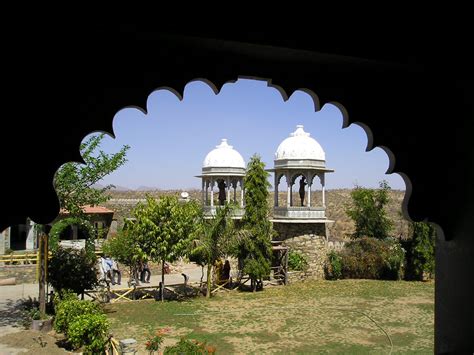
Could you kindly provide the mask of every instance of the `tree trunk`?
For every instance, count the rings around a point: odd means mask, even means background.
[[[257,282],[256,280],[252,279],[251,283],[252,285],[252,292],[256,292]]]
[[[210,263],[208,263],[207,272],[207,288],[206,297],[209,298],[211,297],[211,287],[212,269],[212,264]]]
[[[161,290],[161,300],[163,303],[164,299],[164,288],[165,284],[164,280],[165,266],[165,262],[166,261],[162,260],[162,273]]]
[[[202,265],[201,268],[202,274],[201,272],[200,286],[201,288],[203,284],[204,270],[204,265]]]

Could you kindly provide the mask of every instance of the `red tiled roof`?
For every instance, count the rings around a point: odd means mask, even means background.
[[[114,213],[114,211],[102,206],[84,206],[82,207],[85,214],[105,214]],[[61,208],[60,210],[60,214],[67,214],[70,213],[66,210]]]

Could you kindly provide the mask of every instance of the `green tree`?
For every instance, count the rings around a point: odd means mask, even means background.
[[[423,280],[424,274],[428,274],[430,277],[434,273],[435,267],[435,245],[436,233],[435,229],[431,224],[424,222],[414,222],[411,224],[412,234],[412,238],[404,243],[407,250],[407,269],[406,273],[408,279],[417,280]]]
[[[271,186],[267,180],[269,173],[264,170],[265,166],[258,155],[254,155],[250,160],[247,167],[246,175],[244,179],[245,193],[245,213],[242,220],[243,227],[243,231],[238,234],[238,244],[235,253],[242,265],[242,273],[250,276],[253,291],[255,292],[258,280],[262,284],[262,279],[270,274],[271,258],[272,258],[271,241],[273,234],[271,223],[269,220],[269,207],[267,201],[269,194],[268,190]]]
[[[351,192],[352,204],[346,208],[346,213],[355,222],[355,231],[352,235],[352,238],[357,239],[363,237],[370,237],[380,239],[384,239],[390,236],[390,232],[392,228],[393,224],[386,214],[384,207],[389,201],[389,193],[390,187],[386,181],[381,181],[379,189],[369,189],[358,186]]]
[[[137,265],[140,260],[144,259],[144,256],[139,247],[136,238],[134,238],[134,234],[128,230],[124,230],[118,232],[115,236],[105,241],[102,246],[103,253],[110,256],[119,263],[129,267],[130,272],[129,274],[132,279],[137,273]]]
[[[85,164],[81,164],[73,162],[69,162],[61,166],[55,176],[54,182],[54,186],[59,199],[60,207],[66,210],[70,219],[77,220],[90,231],[89,237],[92,237],[97,232],[90,222],[88,216],[84,215],[83,207],[88,205],[95,206],[107,201],[111,197],[106,193],[115,186],[111,184],[101,188],[94,188],[93,186],[106,176],[116,170],[126,162],[126,152],[130,148],[127,144],[121,148],[120,151],[114,154],[108,154],[100,149],[100,145],[106,134],[92,135],[84,142],[80,146],[80,152]],[[88,238],[88,250],[93,249],[93,238]],[[51,247],[55,247],[55,243],[51,243]]]
[[[234,229],[233,221],[230,217],[233,209],[232,205],[227,204],[217,209],[215,218],[207,219],[202,218],[197,231],[199,239],[193,240],[193,248],[190,254],[190,260],[196,259],[203,265],[207,265],[207,288],[206,297],[211,298],[211,288],[212,270],[214,263],[229,252],[232,240],[232,236]]]
[[[164,300],[164,274],[165,262],[174,262],[180,257],[184,255],[188,247],[190,240],[195,239],[197,222],[201,212],[201,207],[197,202],[193,201],[181,204],[176,196],[167,196],[163,197],[158,201],[148,195],[145,203],[139,203],[133,211],[133,215],[136,219],[130,228],[130,232],[133,233],[138,245],[139,252],[146,256],[147,259],[154,261],[161,261],[162,265],[162,286],[161,299]]]
[[[91,135],[85,142],[80,145],[80,151],[85,164],[70,162],[63,165],[58,171],[54,180],[54,184],[59,200],[61,207],[67,210],[71,217],[79,217],[83,216],[82,206],[89,205],[95,206],[108,200],[110,197],[105,193],[115,186],[111,184],[98,189],[92,187],[103,178],[116,170],[126,162],[126,152],[130,147],[127,145],[123,146],[118,153],[112,154],[108,154],[99,149],[105,134]]]

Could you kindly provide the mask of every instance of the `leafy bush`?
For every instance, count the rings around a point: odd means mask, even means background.
[[[384,207],[388,204],[390,200],[389,195],[390,187],[385,180],[379,183],[380,188],[378,190],[365,188],[358,186],[351,191],[351,195],[352,201],[351,205],[346,207],[346,213],[354,222],[356,231],[352,234],[352,238],[357,239],[363,237],[370,237],[382,240],[388,237],[393,225],[392,221],[386,216],[386,212]]]
[[[94,254],[88,253],[84,250],[65,249],[58,247],[53,253],[48,266],[48,281],[56,291],[60,292],[65,289],[69,289],[79,294],[83,293],[87,289],[93,289],[98,283],[96,267],[96,258]]]
[[[182,337],[179,342],[175,345],[166,347],[163,354],[165,355],[176,354],[213,354],[216,352],[216,348],[214,346],[208,345],[204,342],[200,342],[195,340],[189,340]]]
[[[248,274],[251,280],[257,280],[265,278],[269,276],[269,264],[266,259],[265,261],[264,259],[260,260],[260,262],[254,259],[247,259],[244,266],[243,270],[243,274]]]
[[[76,349],[84,346],[84,354],[100,354],[104,353],[108,339],[109,324],[106,315],[98,313],[94,314],[88,314],[83,314],[76,317],[74,319],[69,326],[68,335],[68,339],[72,346]]]
[[[288,260],[288,266],[289,270],[303,271],[307,269],[308,267],[308,259],[306,255],[301,253],[301,252],[293,250],[292,249],[289,253]]]
[[[330,251],[328,254],[328,259],[324,269],[326,279],[330,280],[334,280],[341,279],[342,277],[342,258],[338,253],[334,251]]]
[[[428,274],[431,278],[435,268],[435,246],[436,232],[431,224],[423,222],[412,222],[412,238],[409,240],[404,242],[404,245],[407,251],[407,263],[406,278],[409,280],[424,280],[424,275]]]
[[[382,242],[386,243],[387,249],[384,255],[384,259],[385,265],[381,272],[381,278],[388,280],[399,280],[404,277],[405,261],[405,251],[402,247],[399,241],[394,238],[388,238]]]
[[[340,254],[342,258],[342,272],[343,278],[366,279],[387,279],[396,280],[400,278],[403,272],[404,258],[404,251],[397,240],[391,239],[380,240],[373,238],[364,237],[348,243]]]
[[[89,314],[101,313],[99,306],[90,301],[86,300],[81,300],[69,298],[60,302],[56,306],[56,314],[54,324],[54,328],[58,333],[63,333],[67,336],[69,336],[70,328],[71,325],[77,317]]]

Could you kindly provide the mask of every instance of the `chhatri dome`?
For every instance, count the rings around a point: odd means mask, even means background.
[[[245,169],[245,162],[243,158],[240,153],[227,143],[227,139],[222,139],[221,144],[217,145],[216,148],[209,152],[206,156],[203,163],[203,169],[210,168],[240,168]]]
[[[274,222],[279,222],[283,221],[293,223],[297,222],[318,223],[326,220],[325,213],[326,206],[325,195],[325,174],[335,170],[326,168],[326,158],[325,153],[320,144],[305,131],[303,125],[297,125],[296,130],[281,142],[275,153],[274,168],[266,170],[274,173],[274,187],[277,192],[279,189],[279,185],[283,177],[285,178],[286,190],[286,201],[279,201],[278,193],[274,193]],[[321,186],[321,199],[317,199],[314,192],[317,188],[318,181]],[[296,185],[298,195],[293,196],[293,186]]]
[[[241,154],[227,143],[227,139],[222,139],[220,144],[208,153],[203,162],[201,175],[196,176],[202,179],[202,202],[205,216],[210,217],[215,215],[218,207],[222,206],[228,203],[233,203],[240,207],[234,209],[232,218],[241,218],[243,214],[244,200],[244,194],[243,181],[246,169],[246,164]],[[239,189],[239,194],[236,193]]]
[[[275,167],[286,165],[292,165],[290,161],[296,161],[306,160],[309,165],[325,167],[325,153],[321,146],[314,138],[310,137],[310,133],[304,131],[303,125],[297,125],[295,131],[291,133],[289,137],[283,140],[278,147],[275,153]]]

